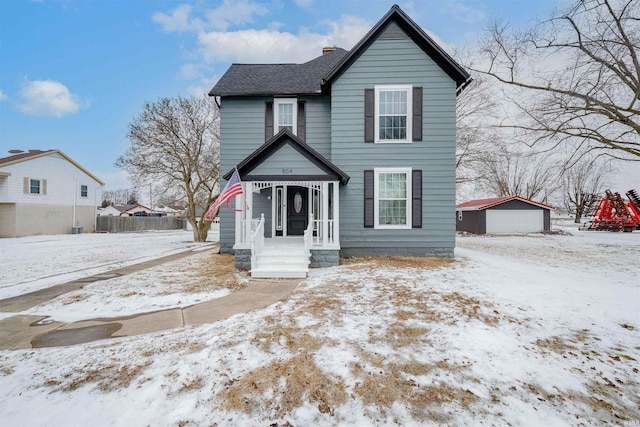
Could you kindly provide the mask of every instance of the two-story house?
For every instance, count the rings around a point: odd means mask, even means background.
[[[0,158],[0,237],[17,237],[44,234],[65,234],[82,231],[91,232],[95,230],[96,208],[102,201],[102,187],[104,183],[65,154],[58,150],[30,150],[26,153],[16,149],[7,157]]]
[[[219,103],[221,119],[221,170],[228,181],[237,169],[245,193],[234,201],[236,212],[221,208],[220,244],[222,253],[235,253],[237,267],[250,269],[255,277],[305,277],[308,263],[312,267],[338,265],[339,257],[384,255],[453,257],[455,241],[455,150],[456,96],[470,80],[470,75],[441,48],[395,4],[351,51],[326,47],[321,56],[302,64],[233,64],[208,94]]]

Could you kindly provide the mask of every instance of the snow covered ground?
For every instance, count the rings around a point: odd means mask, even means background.
[[[106,234],[50,235],[0,239],[0,258],[2,265],[0,276],[0,299],[22,294],[66,282],[180,252],[201,247],[203,243],[194,243],[192,232],[179,230],[154,232],[115,234]],[[216,242],[218,238],[218,230],[212,230],[209,235],[208,242]]]
[[[458,236],[455,262],[441,265],[398,260],[388,263],[364,260],[333,268],[314,270],[287,300],[264,309],[211,324],[128,338],[65,347],[0,352],[0,419],[3,425],[116,425],[120,426],[231,425],[413,425],[640,426],[640,233],[579,232],[568,222],[561,227],[572,234],[513,236]],[[53,263],[59,272],[76,271],[75,260],[79,255],[99,259],[102,246],[96,241],[93,249],[40,251],[39,263]],[[42,309],[63,316],[66,309],[84,314],[110,300],[114,306],[123,299],[117,291],[102,298],[97,287],[93,297]],[[163,281],[169,272],[178,283],[182,265],[149,269],[139,281],[149,284]],[[38,279],[26,261],[8,262],[14,279],[1,281],[6,284]],[[141,247],[166,245],[170,251],[187,242],[141,235]],[[127,281],[118,278],[114,286],[125,290]],[[140,301],[140,310],[155,299]]]

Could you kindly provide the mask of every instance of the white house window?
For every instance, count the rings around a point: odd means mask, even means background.
[[[406,143],[411,142],[412,110],[411,112],[412,100],[412,86],[408,85],[398,85],[392,86],[384,85],[375,86],[375,141],[378,143]]]
[[[32,194],[41,194],[41,180],[35,179],[30,179],[29,193]]]
[[[400,229],[411,228],[411,168],[375,168],[374,214],[375,228],[393,228]]]
[[[296,134],[297,122],[297,100],[294,98],[276,98],[274,101],[274,113],[275,133],[279,132],[283,129],[287,129],[294,134]]]
[[[80,195],[83,199],[84,198],[88,197],[88,186],[86,185],[81,185],[80,188]]]

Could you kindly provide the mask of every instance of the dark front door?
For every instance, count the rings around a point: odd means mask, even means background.
[[[287,189],[287,235],[292,236],[302,236],[308,225],[308,189],[303,187],[293,186],[289,186]]]

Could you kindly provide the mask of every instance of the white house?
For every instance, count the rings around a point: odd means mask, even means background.
[[[117,209],[112,205],[111,205],[104,208],[99,208],[97,212],[97,216],[119,216],[121,215],[121,211]]]
[[[15,237],[44,234],[63,234],[81,230],[92,233],[95,229],[96,209],[102,200],[102,187],[104,183],[62,152],[58,150],[30,150],[26,152],[12,150],[11,156],[0,158],[0,237]]]

